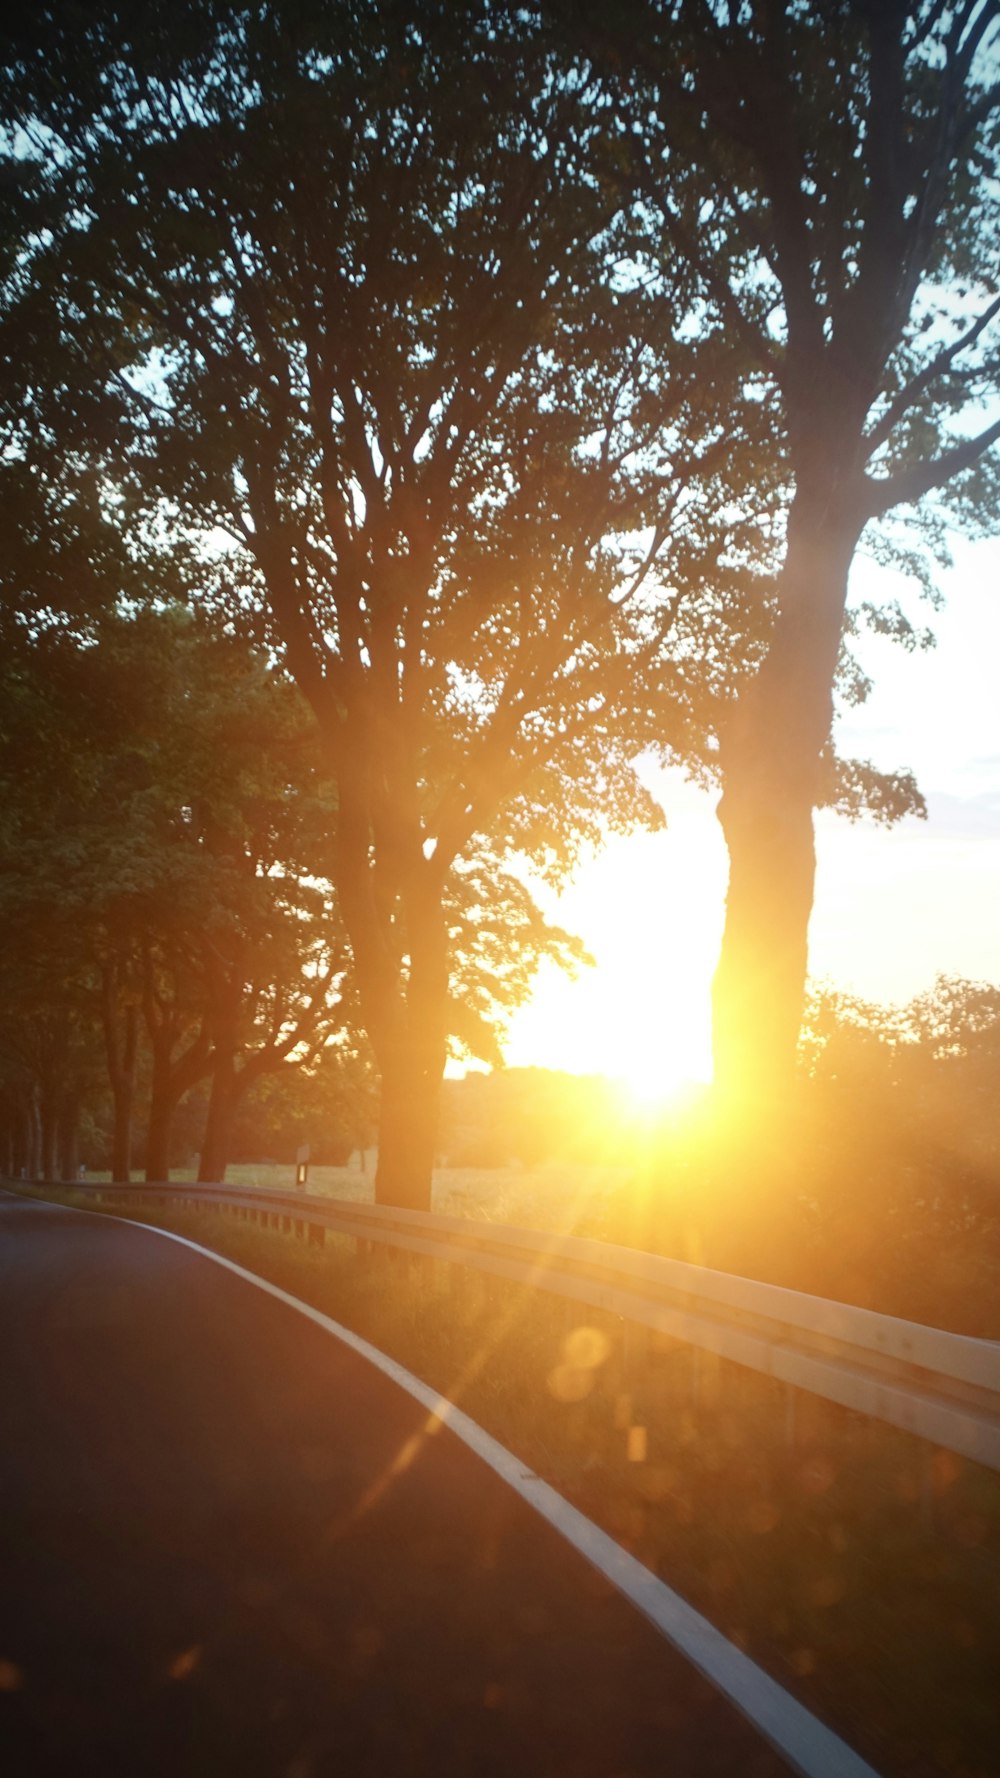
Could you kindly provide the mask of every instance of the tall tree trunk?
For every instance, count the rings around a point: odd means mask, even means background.
[[[211,1046],[204,1029],[200,1029],[182,1054],[174,1055],[177,1032],[171,1021],[167,1021],[158,1027],[152,1023],[148,1025],[153,1054],[148,1125],[147,1130],[145,1176],[147,1182],[168,1182],[170,1174],[170,1136],[174,1111],[186,1093],[210,1072],[212,1064]]]
[[[43,1171],[42,1148],[42,1119],[39,1093],[37,1087],[33,1091],[29,1107],[28,1134],[29,1177],[39,1179]]]
[[[151,1091],[145,1153],[145,1178],[147,1182],[167,1182],[170,1176],[170,1138],[172,1118],[175,1102],[170,1090],[169,1081],[157,1080],[155,1068]]]
[[[403,1046],[383,1065],[375,1188],[375,1202],[427,1212],[431,1208],[433,1167],[438,1128],[443,1067],[436,1044]]]
[[[70,1094],[60,1113],[58,1130],[59,1176],[64,1182],[75,1181],[79,1177],[80,1154],[80,1100],[76,1094]]]
[[[145,1157],[145,1178],[147,1182],[168,1182],[170,1175],[170,1142],[173,1114],[179,1098],[171,1062],[171,1039],[167,1032],[152,1034],[153,1053]]]
[[[439,1123],[441,1088],[447,1053],[448,962],[447,941],[439,883],[428,874],[411,893],[408,906],[408,931],[411,961],[405,1010],[389,1041],[376,1045],[381,1078],[381,1089],[375,1193],[375,1202],[424,1211],[431,1209],[433,1168]]]
[[[111,1164],[112,1180],[117,1183],[130,1183],[132,1167],[134,1074],[122,1081],[113,1091],[113,1119]]]
[[[25,1148],[24,1165],[28,1179],[40,1179],[42,1172],[42,1128],[37,1085],[33,1084],[29,1092],[26,1108],[24,1128]]]
[[[58,1120],[57,1112],[50,1095],[43,1095],[40,1117],[40,1171],[43,1182],[54,1183],[57,1177],[57,1154]]]
[[[138,1007],[131,1003],[119,1008],[117,966],[106,962],[102,971],[102,1017],[109,1082],[112,1090],[113,1116],[111,1169],[113,1182],[128,1183],[131,1177],[135,1079],[138,1044]],[[122,1026],[119,1030],[119,1012]]]
[[[862,525],[857,505],[832,494],[835,470],[829,480],[796,495],[789,517],[787,553],[779,588],[779,609],[770,651],[723,739],[723,793],[718,812],[728,848],[730,867],[723,943],[713,988],[715,1082],[729,1098],[769,1102],[788,1088],[794,1068],[804,997],[815,873],[813,814],[818,798],[820,755],[830,735],[834,676],[842,632],[849,568]]]
[[[201,1149],[198,1176],[198,1183],[223,1183],[225,1179],[233,1119],[241,1094],[241,1083],[235,1067],[235,1047],[228,1047],[221,1053],[217,1053],[206,1117],[205,1132]]]

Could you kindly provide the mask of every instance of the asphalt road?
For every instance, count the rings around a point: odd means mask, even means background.
[[[426,1411],[367,1363],[292,1309],[175,1242],[110,1220],[0,1196],[0,1768],[7,1778],[101,1774],[101,1778],[257,1778],[463,1778],[777,1778],[789,1768],[615,1591],[449,1432],[419,1441]],[[392,1475],[398,1455],[417,1437],[415,1460]]]

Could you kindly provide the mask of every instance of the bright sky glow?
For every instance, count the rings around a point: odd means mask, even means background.
[[[726,854],[707,798],[673,773],[655,781],[668,809],[668,832],[612,840],[553,908],[554,916],[584,938],[596,961],[572,982],[553,966],[540,974],[533,999],[513,1020],[506,1058],[511,1065],[542,1065],[578,1073],[602,1073],[624,1080],[644,1097],[677,1087],[685,1078],[708,1079],[711,1065],[708,987],[720,942]]]
[[[818,819],[818,887],[810,938],[812,975],[873,1000],[905,1001],[929,986],[940,972],[1000,983],[1000,542],[956,546],[956,568],[944,580],[947,608],[926,618],[938,634],[938,648],[916,658],[874,638],[864,646],[864,662],[876,684],[868,703],[839,725],[840,749],[887,768],[912,767],[928,801],[929,821],[908,820],[891,831],[823,815]],[[512,1021],[507,1062],[624,1078],[642,1095],[670,1094],[686,1079],[706,1079],[710,1072],[710,985],[722,930],[727,857],[713,812],[714,801],[671,771],[650,779],[668,814],[667,833],[612,840],[550,911],[589,945],[597,964],[571,983],[556,970],[541,973],[532,1000]]]

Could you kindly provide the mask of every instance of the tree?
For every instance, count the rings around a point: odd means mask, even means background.
[[[101,961],[101,1019],[107,1069],[113,1104],[113,1123],[110,1158],[112,1181],[128,1183],[131,1177],[133,1148],[133,1124],[139,1044],[139,1002],[136,996],[127,946],[113,943]]]
[[[743,344],[758,399],[769,415],[768,480],[785,483],[785,553],[773,589],[773,620],[765,659],[734,701],[721,729],[722,824],[731,860],[725,931],[714,991],[716,1079],[729,1091],[770,1094],[790,1079],[802,1010],[814,881],[813,809],[828,796],[834,683],[843,654],[849,572],[862,534],[891,513],[924,504],[925,535],[941,525],[942,503],[928,509],[926,496],[947,491],[949,512],[968,528],[996,522],[1000,423],[988,413],[998,388],[997,171],[996,0],[811,0],[807,1],[643,0],[611,27],[595,13],[585,40],[619,91],[623,65],[639,75],[642,102],[654,105],[671,167],[649,158],[647,129],[627,174],[657,218],[666,252],[682,257],[702,291],[706,317]],[[881,788],[881,814],[922,806],[906,776]],[[916,631],[899,607],[859,613],[913,646]],[[921,568],[913,552],[896,557],[913,573]]]
[[[179,1101],[200,1079],[213,1077],[203,1163],[209,1177],[223,1177],[228,1124],[244,1071],[284,1064],[307,1037],[314,1043],[342,1024],[331,985],[343,971],[342,946],[326,879],[328,788],[317,767],[315,725],[294,687],[249,642],[210,617],[176,606],[95,617],[82,637],[56,626],[14,634],[4,665],[0,749],[2,884],[0,902],[9,949],[6,984],[38,1037],[31,1052],[44,1134],[61,1072],[63,1096],[69,1088],[69,1022],[100,1024],[114,1102],[113,1173],[129,1177],[140,1013],[152,1051],[146,1155],[147,1177],[168,1177],[171,1119]]]
[[[7,1170],[47,1181],[76,1179],[80,1163],[80,1132],[84,1110],[96,1099],[101,1083],[101,1067],[90,981],[76,954],[57,951],[33,957],[5,958],[0,976],[5,1006],[4,1030],[0,1046],[0,1077]]]
[[[297,1065],[342,1022],[336,989],[344,970],[343,946],[327,875],[329,787],[319,770],[314,723],[301,697],[259,649],[206,614],[175,606],[104,623],[90,678],[96,700],[118,680],[132,681],[129,739],[142,762],[126,808],[116,810],[116,842],[127,849],[128,865],[114,878],[113,922],[107,921],[108,882],[104,882],[106,948],[112,935],[131,943],[142,1014],[152,1053],[146,1171],[149,1178],[168,1177],[171,1121],[178,1102],[203,1078],[211,1081],[199,1174],[202,1180],[224,1179],[232,1114],[245,1087],[266,1068]]]
[[[995,1072],[1000,1058],[1000,989],[997,985],[940,975],[931,989],[916,998],[907,1010],[918,1040],[928,1047],[936,1060],[960,1058],[980,1062]]]
[[[227,860],[235,869],[237,893],[228,899],[225,924],[205,934],[199,949],[205,1008],[204,1029],[211,1042],[211,1085],[198,1174],[200,1182],[224,1180],[234,1118],[244,1094],[266,1073],[308,1067],[336,1034],[344,1039],[344,999],[341,989],[348,961],[328,884],[309,876],[310,849],[314,871],[324,852],[314,825],[317,807],[300,797],[294,834],[285,791],[282,827],[261,832],[262,796],[255,797],[253,833],[227,832]],[[282,842],[280,859],[271,852],[277,838]]]
[[[365,1170],[365,1149],[373,1142],[377,1113],[377,1087],[371,1062],[363,1047],[348,1037],[328,1044],[300,1070],[280,1069],[262,1074],[242,1098],[234,1121],[233,1158],[251,1162],[266,1157],[292,1166],[300,1146],[309,1145],[312,1166],[346,1166],[354,1149],[359,1152],[361,1172]]]
[[[915,1041],[913,1049],[929,1153],[940,1163],[943,1158],[952,1173],[963,1168],[976,1185],[975,1195],[989,1215],[996,1215],[997,1164],[1000,1159],[1000,1113],[997,1108],[1000,1079],[1000,986],[940,975],[931,988],[911,1003],[906,1012]]]
[[[610,173],[626,135],[606,111],[595,128],[587,94],[562,72],[525,9],[481,4],[277,6],[192,5],[174,10],[169,26],[110,4],[67,26],[60,8],[42,5],[12,38],[4,97],[27,145],[24,206],[36,223],[9,321],[15,340],[53,340],[54,380],[29,348],[16,395],[55,443],[65,428],[76,438],[73,376],[87,378],[86,407],[104,390],[109,414],[94,455],[126,518],[201,542],[220,594],[256,607],[317,717],[336,790],[331,869],[382,1086],[377,1197],[427,1207],[444,1058],[468,1026],[448,917],[463,868],[511,847],[557,878],[585,841],[660,815],[633,771],[647,747],[699,753],[717,700],[754,645],[757,599],[744,565],[754,543],[744,499],[721,472],[732,457],[719,405],[752,436],[758,403],[742,405],[739,357],[717,333],[702,350],[690,336],[691,272],[680,264],[652,271],[633,262],[632,220]],[[719,619],[712,648],[702,646],[709,611]]]
[[[46,1179],[74,1177],[79,1163],[78,1144],[81,1115],[100,1084],[99,1018],[94,991],[97,978],[94,955],[67,877],[80,862],[77,818],[85,755],[64,746],[56,714],[65,686],[60,674],[65,650],[55,638],[31,644],[24,630],[7,634],[0,675],[0,969],[5,1014],[0,1069],[5,1077],[9,1166]]]
[[[7,944],[51,981],[48,993],[39,982],[25,1001],[26,1017],[40,1017],[43,1006],[53,1004],[49,1019],[68,1016],[70,990],[89,998],[101,1032],[114,1108],[113,1175],[127,1180],[131,1165],[139,1012],[153,991],[152,959],[166,931],[175,930],[193,885],[178,875],[170,825],[178,820],[176,735],[163,734],[176,652],[183,642],[174,612],[140,613],[127,620],[101,611],[78,632],[35,612],[28,601],[9,639],[4,666],[4,715],[0,737],[0,778],[4,794],[2,905]],[[146,1146],[155,1163],[166,1151],[170,1111],[180,1092],[165,1096],[163,1040],[154,1045],[153,1100]],[[204,902],[192,917],[203,920]]]

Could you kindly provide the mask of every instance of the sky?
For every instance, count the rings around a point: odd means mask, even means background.
[[[847,713],[836,728],[841,754],[872,759],[882,769],[912,768],[928,803],[928,820],[909,818],[890,830],[821,813],[817,818],[817,895],[810,932],[810,975],[873,1001],[906,1002],[943,973],[1000,983],[1000,541],[954,544],[955,567],[939,576],[947,604],[938,614],[907,601],[915,616],[935,630],[938,646],[914,657],[883,640],[868,637],[860,653],[875,686],[866,704]],[[716,798],[689,785],[678,771],[650,766],[644,775],[667,812],[666,832],[612,840],[545,909],[585,940],[597,965],[570,982],[555,968],[541,971],[532,998],[513,1018],[505,1050],[508,1066],[535,1065],[623,1078],[652,1099],[686,1078],[707,1079],[710,1073],[710,984],[721,938],[727,858],[713,810]],[[852,596],[878,584],[881,572],[860,560],[852,580]]]

